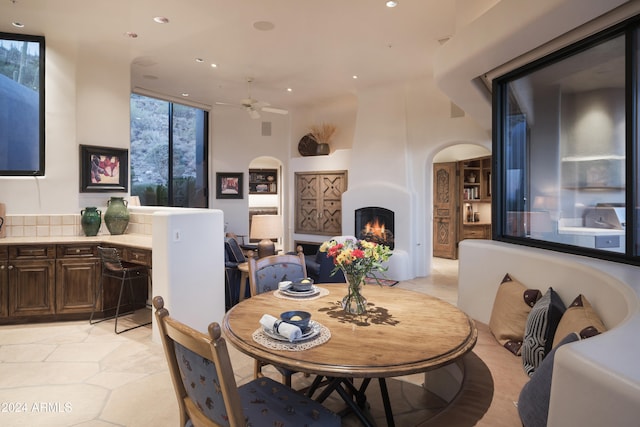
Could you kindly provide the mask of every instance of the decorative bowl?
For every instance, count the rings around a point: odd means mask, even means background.
[[[289,311],[281,313],[280,317],[284,322],[298,326],[303,332],[308,328],[311,315],[309,312],[303,311]]]
[[[312,290],[314,281],[310,278],[304,278],[302,279],[294,280],[291,285],[291,288],[295,291],[301,292],[308,291]]]

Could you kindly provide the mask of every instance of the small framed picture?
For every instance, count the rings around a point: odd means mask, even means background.
[[[128,192],[128,150],[115,148],[85,145],[80,145],[80,192]]]
[[[216,199],[243,199],[243,173],[216,173]]]

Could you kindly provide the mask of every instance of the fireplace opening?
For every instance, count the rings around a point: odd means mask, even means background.
[[[365,207],[355,210],[355,233],[357,238],[389,246],[392,250],[394,247],[394,212],[388,209],[380,207]]]

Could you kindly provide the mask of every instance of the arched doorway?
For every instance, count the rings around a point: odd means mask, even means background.
[[[457,259],[457,245],[462,238],[461,224],[465,221],[460,219],[464,209],[470,209],[473,216],[474,208],[469,201],[469,197],[465,191],[467,191],[463,171],[468,164],[469,159],[486,158],[491,155],[490,150],[481,145],[466,143],[461,143],[444,148],[435,155],[433,161],[433,235],[432,243],[433,257]],[[486,192],[487,186],[487,175],[481,172],[483,163],[479,163],[478,173],[484,177],[484,181],[475,182],[469,186],[480,189],[481,183]],[[490,225],[490,213],[483,212],[482,218]],[[469,169],[470,173],[475,170],[475,162],[474,169]],[[480,192],[476,197],[480,201]],[[490,204],[484,203],[490,210]],[[486,164],[490,167],[490,160]],[[478,217],[480,212],[475,212]]]

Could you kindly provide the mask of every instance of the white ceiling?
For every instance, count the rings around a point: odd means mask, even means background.
[[[363,88],[432,74],[432,58],[442,39],[452,35],[455,25],[455,0],[400,0],[397,8],[387,8],[383,0],[60,0],[0,0],[0,31],[40,35],[76,41],[83,50],[114,44],[131,65],[132,86],[174,97],[188,92],[190,101],[210,105],[220,102],[236,103],[247,96],[246,78],[253,77],[251,96],[280,108],[292,108],[359,91]],[[275,26],[269,31],[256,30],[254,23],[265,20]],[[168,24],[158,24],[152,19],[158,15],[170,19]],[[11,25],[12,20],[22,22],[25,28],[17,29]],[[125,32],[137,32],[138,38],[126,38]],[[195,58],[202,58],[205,62],[197,63]]]

